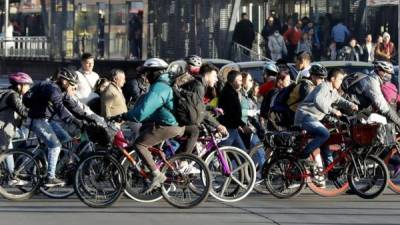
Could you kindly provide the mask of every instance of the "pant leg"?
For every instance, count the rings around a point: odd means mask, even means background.
[[[72,138],[66,130],[61,126],[59,122],[51,121],[50,124],[51,127],[55,133],[57,137],[60,141],[61,143],[65,143],[71,141],[72,139]]]
[[[180,151],[178,152],[191,153],[192,153],[197,141],[199,137],[199,129],[197,125],[192,125],[188,126],[185,126],[184,136],[188,139],[187,140],[180,148]]]
[[[265,151],[263,147],[262,147],[258,149],[256,153],[257,161],[257,162],[259,165],[263,165],[266,160],[266,156]],[[252,148],[257,145],[261,143],[257,135],[253,134],[250,140],[251,149]]]
[[[304,150],[304,156],[308,156],[316,149],[320,147],[329,139],[330,135],[329,131],[322,123],[318,121],[306,120],[303,124],[302,126],[307,132],[309,134],[313,137],[314,137],[307,145]]]
[[[245,145],[237,129],[228,129],[229,136],[228,139],[225,140],[220,143],[221,146],[232,146],[237,147],[244,150],[246,149]]]
[[[150,147],[158,144],[167,139],[183,135],[184,131],[184,127],[174,126],[159,126],[155,125],[157,126],[152,126],[144,130],[141,134],[137,139],[135,143],[135,146],[143,157],[146,163],[152,171],[158,170],[156,166],[151,153],[148,149]]]
[[[50,124],[47,120],[43,119],[34,119],[32,123],[32,130],[37,136],[41,141],[43,141],[48,149],[48,177],[51,178],[55,178],[55,175],[56,167],[58,159],[61,149],[61,144],[56,135]]]

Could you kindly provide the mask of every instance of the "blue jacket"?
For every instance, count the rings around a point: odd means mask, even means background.
[[[133,121],[144,122],[153,122],[157,124],[171,126],[177,126],[178,124],[176,119],[172,112],[174,108],[174,102],[173,91],[169,83],[170,82],[168,74],[162,74],[155,83],[151,85],[148,92],[138,99],[133,109],[129,110],[127,114],[128,119]]]
[[[75,119],[70,112],[66,108],[63,103],[64,94],[57,84],[49,81],[44,81],[37,84],[31,88],[30,93],[31,91],[33,96],[31,99],[27,98],[24,98],[24,104],[30,103],[29,109],[28,116],[33,119],[44,119],[44,118],[48,119],[52,117],[54,113],[58,115],[63,121],[68,122]]]

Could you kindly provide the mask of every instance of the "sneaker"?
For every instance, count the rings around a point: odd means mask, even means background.
[[[18,178],[10,178],[9,182],[8,180],[8,185],[11,186],[24,186],[28,184],[30,182],[23,180],[22,180]]]
[[[313,183],[318,187],[322,188],[326,188],[326,180],[324,176],[315,176],[313,179]]]
[[[57,178],[48,178],[45,185],[47,187],[65,186],[65,181],[61,180]]]
[[[180,162],[180,167],[179,165],[178,171],[183,174],[199,174],[200,172],[200,170],[192,165],[189,165],[187,161],[184,161]]]
[[[166,177],[163,173],[159,172],[158,172],[156,176],[154,176],[151,183],[149,187],[144,193],[145,194],[149,194],[153,192],[156,188],[160,188],[162,184],[166,181],[167,178]]]

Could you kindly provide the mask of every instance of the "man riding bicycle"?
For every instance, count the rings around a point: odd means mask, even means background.
[[[358,110],[357,105],[348,101],[341,97],[338,91],[340,89],[345,73],[342,69],[332,69],[328,76],[328,80],[316,87],[304,100],[299,106],[295,115],[295,125],[302,127],[306,132],[314,138],[306,146],[303,153],[300,156],[301,159],[307,159],[314,150],[321,148],[321,154],[325,162],[325,166],[333,161],[332,154],[328,147],[322,145],[329,139],[330,135],[329,131],[320,121],[327,115],[342,116],[341,112],[333,107],[333,104],[338,105],[340,108],[347,109],[354,111]]]
[[[32,119],[31,129],[41,141],[43,141],[48,149],[48,176],[45,186],[50,187],[65,185],[65,182],[57,178],[55,174],[58,159],[61,149],[61,143],[58,136],[60,136],[60,132],[66,133],[61,126],[55,127],[51,125],[51,121],[56,114],[60,119],[66,123],[73,123],[79,127],[83,127],[83,122],[72,115],[70,111],[66,107],[63,102],[66,93],[71,91],[77,83],[77,77],[76,73],[66,68],[63,68],[58,71],[54,81],[49,81],[49,80],[41,82],[32,87],[30,91],[24,96],[23,101],[25,105],[29,108],[28,116]]]

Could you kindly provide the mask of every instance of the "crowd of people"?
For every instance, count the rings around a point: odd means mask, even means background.
[[[94,70],[94,57],[88,53],[83,54],[80,69],[76,71],[66,68],[59,69],[50,79],[34,84],[30,76],[21,72],[13,74],[9,77],[11,87],[0,91],[0,146],[2,151],[13,148],[12,141],[17,127],[21,125],[20,119],[29,118],[31,131],[48,147],[48,176],[46,187],[63,186],[65,181],[56,178],[55,171],[62,144],[69,141],[74,134],[71,127],[82,128],[86,123],[106,124],[105,120],[115,121],[120,125],[126,122],[134,134],[132,141],[133,145],[140,153],[153,175],[153,179],[148,192],[160,186],[166,179],[156,166],[148,148],[176,136],[187,136],[187,142],[179,147],[178,152],[192,153],[200,133],[199,124],[206,123],[213,127],[220,133],[229,137],[219,144],[237,147],[246,150],[260,144],[266,130],[271,131],[286,130],[298,125],[313,137],[300,157],[306,159],[316,148],[321,148],[322,158],[327,162],[332,161],[331,152],[322,145],[329,137],[329,131],[321,122],[326,115],[342,116],[341,109],[351,112],[362,110],[376,111],[400,127],[400,119],[395,109],[400,98],[395,87],[390,83],[393,67],[391,63],[384,61],[375,61],[373,73],[351,80],[342,69],[327,70],[319,64],[311,64],[311,54],[305,50],[296,56],[296,63],[299,73],[294,77],[290,75],[288,65],[282,61],[266,63],[264,67],[264,84],[256,84],[251,74],[235,70],[229,71],[225,80],[218,77],[218,68],[209,63],[203,63],[201,57],[194,55],[187,57],[185,68],[174,68],[160,58],[149,58],[138,71],[138,76],[126,84],[124,71],[117,69],[111,70],[109,76],[101,78]],[[266,159],[265,150],[261,147],[257,153],[258,164],[262,165]],[[25,182],[16,177],[10,177],[10,184],[21,185]],[[343,81],[352,87],[345,90],[340,89]],[[8,161],[10,171],[12,171],[13,160],[11,157]],[[191,110],[181,111],[187,107]]]
[[[261,33],[264,40],[265,52],[265,56],[275,61],[284,58],[289,61],[293,61],[295,57],[299,52],[306,51],[310,53],[315,61],[326,60],[336,60],[359,61],[372,62],[376,59],[392,62],[397,53],[393,42],[389,33],[385,32],[375,37],[370,34],[365,35],[365,40],[359,41],[355,36],[343,22],[342,20],[338,20],[331,22],[324,17],[320,17],[319,23],[315,23],[307,17],[294,21],[291,16],[283,25],[278,17],[273,13],[266,21]],[[255,29],[247,14],[243,12],[241,21],[236,25],[233,37],[233,41],[238,43],[252,50],[252,45],[255,39]]]

